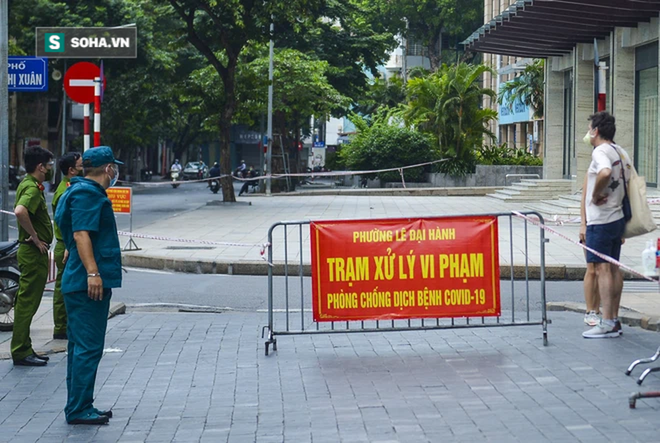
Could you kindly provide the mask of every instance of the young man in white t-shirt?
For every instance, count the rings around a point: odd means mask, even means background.
[[[624,174],[627,183],[632,166],[630,158],[623,148],[615,144],[613,140],[616,130],[614,117],[606,112],[599,112],[590,117],[589,131],[585,137],[594,148],[592,152],[592,161],[587,171],[586,188],[584,195],[584,212],[586,216],[586,227],[584,223],[580,231],[580,238],[589,247],[600,253],[619,261],[623,234],[626,222],[622,208],[622,202],[624,198]],[[584,338],[608,338],[619,337],[621,333],[621,325],[618,319],[618,314],[621,295],[622,277],[620,269],[587,250],[587,259],[588,271],[595,272],[602,306],[602,320],[591,329],[583,333]]]

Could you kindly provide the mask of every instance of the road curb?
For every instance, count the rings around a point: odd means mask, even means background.
[[[123,266],[169,271],[200,274],[259,275],[268,275],[269,264],[264,261],[220,261],[188,260],[133,254],[128,253],[123,255]],[[545,266],[545,276],[547,281],[577,281],[583,278],[587,267],[559,265]],[[513,265],[513,278],[523,280],[527,278],[534,280],[540,279],[541,271],[540,266],[531,266],[526,270],[525,265]],[[282,262],[273,262],[273,275],[280,276],[296,276],[300,275],[300,268],[299,263],[291,263],[287,266]],[[510,265],[500,265],[500,279],[510,279],[512,269]],[[302,275],[307,277],[311,276],[311,264],[303,264]],[[625,272],[623,277],[627,280],[643,280],[629,273]]]
[[[660,331],[660,318],[646,315],[628,307],[622,305],[623,310],[619,314],[619,318],[622,323],[631,326],[641,327],[643,329],[654,331]],[[548,311],[566,311],[571,312],[584,313],[586,309],[586,305],[581,303],[571,302],[552,302],[547,304]]]
[[[476,187],[454,188],[436,188],[432,187],[424,188],[372,188],[362,189],[358,188],[342,189],[332,188],[328,189],[308,190],[297,191],[288,193],[279,193],[275,195],[284,197],[289,196],[293,197],[310,196],[392,196],[485,196],[494,192],[502,187],[493,186],[495,187]],[[263,194],[250,194],[249,197],[256,196],[266,196]]]
[[[117,303],[111,303],[111,305],[109,311],[108,319],[110,319],[118,315],[121,315],[126,313],[126,305],[123,303],[119,302]]]

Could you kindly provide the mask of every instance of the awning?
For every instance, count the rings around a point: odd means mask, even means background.
[[[594,39],[606,38],[615,27],[635,27],[641,22],[649,22],[652,17],[657,17],[660,12],[660,0],[519,0],[475,32],[463,42],[466,50],[522,57],[546,58],[570,53],[577,43],[593,43]]]

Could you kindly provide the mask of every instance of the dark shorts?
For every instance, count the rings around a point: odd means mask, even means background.
[[[620,220],[606,224],[598,225],[591,225],[587,226],[586,237],[586,245],[591,248],[616,260],[619,260],[620,256],[622,242],[622,238],[625,228],[626,223],[624,217]],[[587,263],[604,263],[606,261],[590,252],[586,250]]]

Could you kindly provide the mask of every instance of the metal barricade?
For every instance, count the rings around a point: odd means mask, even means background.
[[[543,346],[548,345],[545,273],[545,245],[548,241],[542,228],[536,228],[527,221],[511,213],[469,214],[469,216],[489,216],[498,218],[500,259],[506,249],[508,256],[506,265],[500,264],[500,286],[511,284],[510,304],[501,297],[502,313],[497,317],[467,317],[379,320],[315,322],[311,314],[311,283],[305,279],[311,274],[311,265],[305,263],[305,258],[310,256],[309,245],[305,248],[305,240],[309,235],[310,221],[284,221],[273,224],[268,231],[268,260],[270,264],[268,275],[268,325],[262,328],[262,339],[267,335],[265,343],[265,355],[269,354],[270,345],[277,352],[277,336],[311,334],[356,333],[398,331],[413,331],[447,329],[541,325]],[[528,225],[533,229],[538,229],[538,268],[530,269],[530,241]],[[537,217],[543,225],[544,219],[538,212],[528,211],[520,214]],[[540,312],[540,318],[532,318],[531,302]],[[522,255],[525,265],[515,265],[516,255],[513,251],[518,251],[518,259]],[[284,282],[277,281],[278,288],[277,297],[275,288],[276,278],[281,278]],[[281,251],[281,256],[275,257],[275,251]],[[537,286],[538,292],[532,290],[531,286]],[[296,248],[290,248],[294,242]]]

